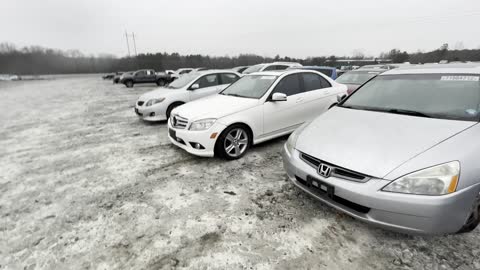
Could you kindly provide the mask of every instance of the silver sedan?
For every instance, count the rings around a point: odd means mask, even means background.
[[[310,123],[305,124],[294,132],[284,146],[283,155],[284,166],[289,178],[298,187],[319,200],[358,219],[386,228],[407,233],[434,234],[460,233],[472,231],[479,223],[480,161],[480,64],[463,64],[459,65],[426,66],[388,71],[368,82],[348,98]]]

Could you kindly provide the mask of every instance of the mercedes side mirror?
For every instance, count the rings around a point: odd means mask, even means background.
[[[200,88],[199,84],[193,84],[190,88],[191,90],[195,90]]]
[[[278,101],[287,101],[287,95],[283,93],[274,93],[272,96],[271,101],[277,102]]]
[[[339,103],[346,99],[347,95],[337,95],[337,102]]]

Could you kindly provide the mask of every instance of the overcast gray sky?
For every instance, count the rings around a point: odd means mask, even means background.
[[[333,1],[313,0],[293,0],[289,1],[269,0],[111,0],[1,0],[0,40],[14,43],[20,46],[35,45],[61,49],[77,49],[87,54],[111,53],[120,56],[127,55],[124,31],[136,32],[138,52],[178,52],[182,54],[199,53],[219,56],[243,53],[253,53],[265,56],[285,56],[300,57],[330,55],[350,55],[356,51],[360,51],[367,55],[377,55],[381,52],[396,48],[413,52],[419,50],[431,50],[439,47],[444,43],[449,43],[451,47],[479,48],[480,0],[337,0]]]

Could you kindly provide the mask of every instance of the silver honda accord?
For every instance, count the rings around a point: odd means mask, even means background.
[[[337,106],[296,130],[289,138],[283,149],[283,161],[288,176],[295,185],[320,201],[361,220],[386,228],[407,233],[432,234],[462,233],[472,231],[479,224],[480,200],[480,64],[422,66],[388,71],[371,80]]]

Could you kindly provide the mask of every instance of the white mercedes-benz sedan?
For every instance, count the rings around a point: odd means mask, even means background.
[[[211,95],[219,93],[232,83],[239,79],[241,75],[235,71],[217,70],[193,72],[183,75],[179,78],[168,85],[146,93],[139,97],[135,105],[135,113],[142,119],[146,121],[160,121],[168,119],[172,110],[176,107],[188,102]]]
[[[216,155],[230,160],[242,157],[250,146],[277,137],[293,132],[297,127],[323,113],[336,104],[338,99],[347,95],[347,87],[337,83],[319,72],[302,70],[291,70],[276,72],[262,72],[250,74],[243,77],[218,94],[186,104],[173,110],[168,124],[169,136],[172,143],[194,155],[209,157]]]

